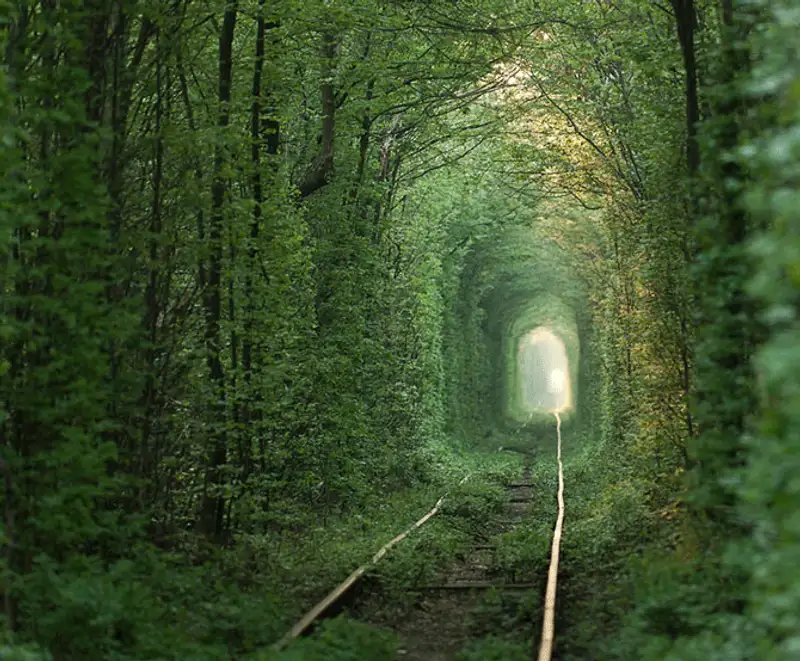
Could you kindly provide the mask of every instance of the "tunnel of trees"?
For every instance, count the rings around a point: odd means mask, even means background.
[[[788,660],[800,655],[800,237],[800,61],[797,56],[798,0],[303,0],[0,0],[0,431],[2,619],[0,658],[19,660],[271,659],[266,650],[307,607],[443,488],[509,450],[537,461],[550,456],[553,428],[549,407],[531,408],[520,353],[531,332],[545,327],[563,343],[570,403],[565,419],[568,505],[559,614],[560,659]],[[274,659],[387,659],[372,634],[352,625],[274,655]]]

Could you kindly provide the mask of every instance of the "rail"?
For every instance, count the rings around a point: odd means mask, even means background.
[[[347,592],[369,569],[377,564],[387,553],[392,547],[404,539],[415,530],[419,528],[438,513],[449,492],[443,495],[436,503],[432,509],[403,532],[382,546],[372,557],[369,562],[362,565],[355,570],[340,584],[304,615],[290,630],[287,634],[273,645],[272,650],[278,651],[284,648],[290,643],[305,632],[324,612]],[[465,483],[470,476],[466,475],[458,484],[459,486]]]
[[[557,450],[558,472],[558,513],[552,541],[551,556],[544,606],[544,613],[541,642],[537,661],[551,661],[555,636],[555,611],[560,549],[564,516],[564,484],[562,458],[561,420],[558,412],[554,411],[557,423]]]

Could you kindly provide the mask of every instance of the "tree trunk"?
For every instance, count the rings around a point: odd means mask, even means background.
[[[322,118],[321,153],[315,164],[304,181],[299,187],[302,199],[324,187],[329,182],[334,170],[334,154],[336,102],[333,78],[338,47],[335,35],[329,32],[324,32],[322,39],[322,65],[321,69],[322,77],[320,92],[323,117]]]
[[[688,207],[691,223],[695,222],[699,209],[696,178],[700,164],[700,152],[697,137],[697,132],[700,116],[698,93],[698,78],[694,37],[696,18],[694,0],[671,0],[675,15],[678,38],[681,49],[685,72],[686,126],[686,162],[690,188],[689,192]],[[694,438],[694,426],[690,403],[691,368],[689,356],[689,345],[688,328],[685,315],[681,312],[681,344],[682,382],[685,404],[685,420],[688,439]],[[691,261],[692,255],[688,249],[683,252],[687,264]],[[683,451],[684,461],[688,464],[688,455],[684,447]]]
[[[204,302],[206,321],[205,339],[208,367],[212,388],[212,418],[211,445],[206,470],[206,482],[200,514],[199,529],[210,539],[220,541],[223,533],[224,499],[222,492],[223,468],[227,460],[227,434],[225,430],[225,378],[221,355],[221,285],[223,249],[224,206],[229,189],[225,173],[227,158],[224,136],[220,134],[220,142],[215,149],[214,167],[211,192],[212,206],[208,229],[209,241],[208,281],[205,289]],[[219,40],[218,128],[223,135],[229,123],[232,79],[232,50],[238,2],[231,0],[224,13],[223,25]]]
[[[163,145],[162,128],[163,108],[161,31],[156,35],[156,95],[153,193],[149,231],[150,235],[149,256],[150,261],[148,282],[145,293],[145,303],[144,332],[148,342],[145,351],[145,367],[146,373],[142,407],[144,417],[141,444],[139,451],[139,476],[144,477],[148,473],[151,462],[148,456],[148,449],[154,418],[157,387],[156,380],[156,367],[158,332],[158,321],[160,313],[160,303],[158,294],[160,270],[159,265],[159,249],[162,229],[161,206],[161,192],[163,176]]]
[[[696,59],[696,54],[694,44],[694,35],[696,20],[694,0],[671,0],[675,12],[677,31],[684,63],[685,79],[687,140],[687,166],[690,177],[694,178],[698,170],[700,162],[700,154],[697,139],[697,125],[700,119],[699,110]]]

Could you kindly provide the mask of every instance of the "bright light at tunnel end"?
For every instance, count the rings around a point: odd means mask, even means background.
[[[548,389],[552,393],[560,395],[564,392],[567,377],[563,369],[556,368],[551,371],[549,376]],[[564,403],[559,407],[551,409],[552,412],[557,414],[564,411],[567,407],[566,398],[561,398]]]
[[[555,393],[559,393],[563,392],[566,377],[563,370],[559,368],[556,368],[551,371],[549,378],[549,391]]]
[[[525,334],[520,340],[517,362],[521,400],[524,407],[531,416],[536,412],[562,413],[572,407],[572,390],[570,380],[568,359],[563,341],[546,327],[540,327]]]

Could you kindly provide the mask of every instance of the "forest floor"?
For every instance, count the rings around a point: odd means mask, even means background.
[[[503,567],[497,557],[499,536],[510,535],[529,517],[535,496],[529,467],[524,469],[521,479],[506,486],[508,498],[499,516],[492,517],[474,545],[452,564],[436,574],[434,580],[427,585],[416,586],[409,591],[417,594],[417,599],[411,608],[383,606],[376,609],[377,617],[370,618],[371,623],[392,631],[399,637],[396,661],[454,661],[465,658],[464,650],[485,635],[493,633],[497,628],[497,609],[489,606],[489,601],[502,602],[507,610],[510,602],[515,612],[519,610],[518,597],[539,599],[538,585],[518,580],[515,572]],[[372,610],[365,607],[362,612]]]

